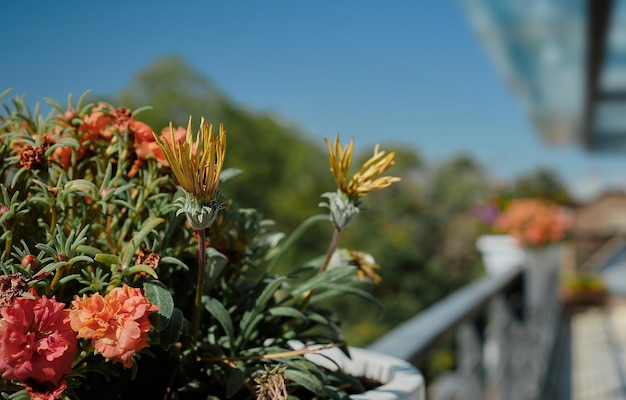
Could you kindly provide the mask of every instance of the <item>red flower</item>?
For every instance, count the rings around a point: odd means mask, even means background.
[[[147,346],[148,332],[152,327],[148,319],[150,313],[159,309],[156,305],[151,304],[139,289],[125,285],[114,289],[104,297],[97,293],[89,297],[84,294],[82,299],[77,296],[73,302],[69,320],[73,329],[78,332],[78,337],[91,339],[95,349],[105,357],[119,361],[127,368],[132,366],[132,357],[135,352]]]
[[[0,309],[0,370],[4,379],[17,380],[24,384],[35,399],[52,399],[61,395],[65,387],[65,376],[72,372],[71,366],[77,347],[76,333],[72,330],[67,319],[68,311],[63,309],[64,305],[53,298],[39,297],[33,291],[34,299],[24,297],[16,298],[13,303]]]

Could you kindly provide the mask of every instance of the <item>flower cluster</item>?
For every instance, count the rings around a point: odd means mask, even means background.
[[[561,241],[566,238],[573,224],[572,215],[563,207],[553,202],[540,198],[520,198],[511,200],[505,210],[499,214],[493,223],[494,231],[510,234],[523,246],[541,246]]]
[[[94,348],[106,358],[115,360],[123,363],[124,367],[132,367],[132,357],[137,350],[147,347],[148,333],[152,326],[148,318],[151,313],[158,310],[157,306],[151,304],[138,288],[133,288],[127,285],[123,285],[112,290],[103,297],[98,292],[90,296],[85,295],[81,298],[76,297],[73,301],[69,318],[70,325],[78,334],[78,338],[90,339]]]
[[[155,398],[188,399],[347,398],[347,391],[362,390],[356,380],[311,362],[305,355],[325,348],[338,347],[349,353],[337,316],[326,301],[348,294],[375,301],[360,285],[380,282],[379,265],[369,253],[338,247],[340,234],[358,214],[362,197],[400,180],[382,175],[394,164],[394,154],[375,149],[372,157],[348,180],[354,142],[343,148],[337,135],[333,146],[328,140],[330,170],[338,191],[322,194],[330,211],[309,217],[290,236],[272,230],[272,224],[255,209],[241,208],[218,189],[240,172],[225,168],[226,130],[221,124],[217,132],[203,117],[196,132],[191,117],[186,127],[152,127],[138,119],[138,112],[101,102],[86,103],[87,93],[74,103],[70,95],[67,107],[48,99],[53,111],[46,117],[30,110],[23,98],[15,98],[0,117],[0,395],[49,400],[67,398]],[[334,232],[325,255],[300,265],[280,265],[284,255],[308,228],[324,223]],[[237,132],[231,139],[236,144]]]

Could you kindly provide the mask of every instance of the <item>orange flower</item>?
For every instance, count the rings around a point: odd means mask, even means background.
[[[83,117],[83,123],[79,127],[79,131],[81,131],[100,136],[110,138],[109,134],[104,132],[108,125],[112,122],[112,118],[107,110],[108,106],[104,103],[100,103],[91,110],[91,113]]]
[[[72,303],[72,308],[69,318],[72,329],[78,333],[78,337],[91,339],[95,349],[105,357],[119,361],[127,368],[132,366],[132,357],[138,350],[147,347],[148,331],[153,327],[148,319],[149,315],[159,308],[155,305],[151,304],[138,288],[133,288],[127,285],[114,289],[104,297],[97,293],[91,296],[83,295],[82,299],[76,296]]]
[[[522,245],[529,246],[539,246],[564,240],[573,222],[571,217],[560,205],[541,198],[514,199],[504,212],[498,217],[494,223],[494,230],[508,233],[512,236]]]
[[[136,126],[132,126],[135,134],[134,139],[134,145],[136,153],[139,159],[145,159],[151,156],[154,156],[158,162],[167,167],[171,166],[170,165],[166,157],[156,141],[151,128],[149,129],[150,130]],[[177,127],[174,131],[174,140],[180,143],[184,141],[186,136],[186,129],[183,127]],[[169,134],[169,127],[167,127],[162,129],[161,136],[163,138],[171,145],[171,138]],[[139,124],[143,123],[137,122]]]

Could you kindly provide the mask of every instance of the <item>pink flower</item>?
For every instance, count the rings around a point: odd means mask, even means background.
[[[72,372],[71,364],[77,349],[76,333],[72,330],[67,319],[68,311],[63,309],[64,305],[53,298],[39,297],[33,292],[30,293],[36,297],[32,299],[23,297],[16,298],[13,303],[0,309],[0,371],[4,379],[17,380],[24,384],[32,394],[34,399],[53,399],[60,396],[65,387],[65,376]]]
[[[72,329],[79,333],[77,337],[91,339],[95,349],[105,357],[119,361],[127,368],[132,366],[132,357],[138,350],[147,347],[148,331],[153,327],[148,319],[149,315],[159,307],[152,305],[139,289],[124,285],[122,287],[116,288],[104,297],[97,293],[90,296],[83,295],[82,299],[76,296],[72,303],[72,308],[69,318]]]
[[[165,156],[157,144],[152,133],[152,130],[144,129],[137,129],[135,132],[135,140],[134,145],[137,156],[141,159],[145,159],[151,156],[154,156],[158,162],[167,167],[170,166]],[[186,135],[186,128],[182,127],[178,127],[174,129],[174,139],[178,142],[184,142]],[[165,139],[166,141],[171,142],[170,129],[169,127],[162,129],[161,134]]]

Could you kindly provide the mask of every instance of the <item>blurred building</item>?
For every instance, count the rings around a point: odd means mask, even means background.
[[[584,269],[591,269],[596,266],[606,264],[620,249],[624,247],[626,231],[626,193],[618,191],[608,192],[589,202],[576,208],[575,213],[575,222],[573,232],[573,239],[575,244],[577,265]]]
[[[459,0],[472,26],[497,68],[546,143],[552,145],[580,144],[588,151],[626,151],[626,0]]]

